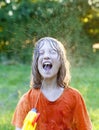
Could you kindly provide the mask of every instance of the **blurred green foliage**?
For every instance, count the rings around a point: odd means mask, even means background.
[[[61,0],[63,1],[55,0],[17,0],[7,1],[1,0],[0,3],[0,61],[6,61],[9,59],[11,59],[25,63],[31,61],[31,57],[34,45],[35,42],[40,38],[44,36],[51,36],[56,38],[63,42],[66,47],[69,48],[70,53],[71,53],[76,56],[86,58],[84,57],[90,58],[91,55],[89,55],[92,50],[92,44],[96,42],[99,42],[99,12],[90,7],[87,0],[76,0],[78,1],[70,0]]]
[[[13,115],[16,105],[18,102],[21,96],[27,91],[28,91],[30,82],[31,66],[32,65],[15,64],[17,65],[4,65],[0,64],[0,130],[15,130],[15,129],[11,124],[12,115]],[[84,98],[86,103],[87,109],[88,107],[88,112],[90,116],[93,126],[93,130],[99,130],[99,114],[98,116],[99,110],[99,93],[98,89],[99,83],[99,73],[98,75],[99,69],[99,65],[98,60],[96,63],[92,65],[90,64],[85,65],[81,67],[82,66],[74,66],[74,64],[71,68],[71,75],[72,77],[71,82],[71,86],[78,89],[80,91]]]

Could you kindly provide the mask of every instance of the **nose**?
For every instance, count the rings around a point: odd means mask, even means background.
[[[43,58],[47,60],[50,59],[50,55],[47,50],[44,54],[44,57]]]

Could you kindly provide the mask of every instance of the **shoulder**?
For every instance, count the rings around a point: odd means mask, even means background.
[[[66,91],[65,89],[64,99],[66,99],[72,107],[73,109],[78,106],[78,108],[79,108],[83,107],[81,108],[85,107],[85,101],[82,95],[79,90],[75,89],[76,88],[69,87],[69,89],[68,87]]]
[[[36,100],[34,99],[36,98],[38,93],[39,93],[40,90],[39,89],[31,88],[25,93],[24,93],[20,99],[18,104],[22,104],[20,105],[25,104],[23,105],[28,104],[32,104],[30,103],[34,101],[32,100]]]
[[[68,87],[65,91],[65,92],[69,97],[70,98],[74,101],[76,102],[77,101],[84,100],[82,95],[78,89],[77,91],[77,89],[72,87]]]
[[[30,98],[32,96],[37,94],[40,90],[39,89],[31,88],[25,93],[24,93],[22,97],[20,98],[22,99],[26,98]]]
[[[66,90],[69,94],[77,96],[80,95],[81,97],[81,95],[80,91],[75,88],[71,87],[67,87],[69,88],[66,88]]]

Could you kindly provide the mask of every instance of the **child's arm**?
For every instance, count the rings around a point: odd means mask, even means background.
[[[76,102],[76,106],[74,112],[74,122],[76,123],[74,123],[77,129],[78,130],[92,130],[92,126],[91,121],[88,114],[87,110],[86,105],[82,96],[78,94]]]
[[[15,130],[23,130],[21,128],[17,128],[17,126]]]

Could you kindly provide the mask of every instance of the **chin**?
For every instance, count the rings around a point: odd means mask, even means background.
[[[57,76],[57,72],[53,71],[40,71],[40,73],[43,79],[50,79],[58,77]]]
[[[43,79],[51,79],[53,77],[51,76],[43,76]]]
[[[57,75],[43,75],[43,77],[42,75],[43,79],[53,79],[57,77]]]

